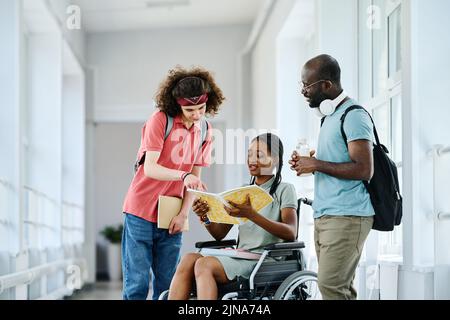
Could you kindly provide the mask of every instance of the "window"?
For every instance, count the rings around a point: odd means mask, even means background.
[[[84,242],[84,125],[85,121],[84,106],[84,76],[80,65],[76,74],[73,63],[63,61],[62,52],[63,33],[61,29],[53,22],[48,6],[33,6],[32,1],[12,1],[0,1],[0,31],[2,58],[0,62],[0,85],[4,90],[0,98],[0,144],[2,152],[0,159],[0,276],[13,275],[18,271],[25,272],[32,268],[43,266],[48,269],[42,274],[36,274],[31,281],[20,275],[11,277],[5,290],[0,289],[0,299],[34,299],[61,296],[68,291],[64,281],[65,271],[60,261],[77,258]],[[46,28],[36,28],[35,20]],[[73,80],[63,83],[67,74]],[[67,149],[62,150],[63,141]]]
[[[392,126],[391,133],[392,139],[391,143],[392,143],[391,153],[393,160],[399,164],[402,162],[402,103],[400,94],[399,94],[392,98],[391,99],[391,117],[392,115],[391,124],[391,128]]]
[[[358,24],[358,40],[359,44],[358,49],[358,57],[359,63],[358,74],[359,100],[364,103],[372,98],[372,82],[366,80],[372,78],[372,49],[371,51],[372,43],[372,32],[368,25],[371,21],[372,17],[367,18],[368,11],[372,11],[371,4],[372,6],[372,0],[361,0],[358,2],[359,6],[359,12],[358,14],[360,18]]]
[[[391,129],[390,117],[391,118],[390,112],[390,108],[389,104],[385,104],[378,107],[374,108],[372,114],[373,112],[373,119],[376,125],[378,134],[380,139],[380,142],[386,146],[390,151],[391,147],[390,141]]]
[[[389,42],[388,40],[389,48],[389,77],[395,76],[401,69],[401,6],[398,6],[388,17],[388,32]]]
[[[384,24],[383,14],[386,10],[386,0],[373,0],[373,15],[374,23],[372,29],[372,53],[373,57],[372,66],[373,73],[372,78],[372,98],[375,98],[387,89],[387,62],[388,58],[387,49],[387,27],[385,22]]]
[[[381,142],[389,149],[391,158],[398,164],[400,185],[402,191],[402,108],[401,91],[401,1],[395,0],[363,0],[358,2],[359,8],[359,41],[358,45],[359,59],[359,99],[372,113]],[[402,255],[402,226],[398,226],[392,233],[378,233],[378,237],[372,237],[367,241],[378,241],[378,251],[376,256],[366,258],[371,260],[395,257],[397,261]],[[369,244],[373,247],[374,243]]]
[[[19,126],[19,112],[17,106],[19,101],[18,92],[19,80],[17,76],[19,71],[17,54],[19,34],[18,26],[15,22],[14,15],[18,1],[0,1],[0,49],[1,53],[0,66],[0,148],[1,152],[0,161],[0,277],[17,272],[20,266],[16,258],[20,250],[20,239],[18,235],[20,231],[19,218],[19,195],[18,184],[19,156],[17,151]],[[0,300],[8,300],[17,298],[15,288],[0,288]]]

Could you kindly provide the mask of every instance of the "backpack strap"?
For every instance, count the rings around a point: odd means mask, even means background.
[[[204,119],[202,119],[201,126],[201,134],[202,142],[199,147],[200,150],[206,142],[207,134],[209,127],[209,122]],[[170,116],[166,113],[164,112],[166,119],[165,132],[164,141],[166,141],[169,136],[171,131],[173,127],[174,118]],[[138,168],[145,163],[145,159],[146,155],[145,152],[142,157],[135,163],[134,168],[135,172],[137,172]]]
[[[341,133],[345,143],[348,147],[347,137],[345,133],[344,127],[344,123],[347,116],[351,111],[356,110],[364,110],[369,116],[371,120],[373,125],[374,133],[377,145],[381,145],[377,131],[372,117],[368,111],[364,108],[363,107],[358,105],[355,105],[350,107],[345,111],[340,120],[341,120]]]
[[[173,127],[173,123],[174,119],[166,113],[162,111],[160,112],[162,112],[165,114],[166,118],[165,130],[164,141],[167,139]],[[141,158],[137,160],[134,166],[134,172],[136,173],[139,167],[145,163],[146,155],[146,153],[144,153]]]
[[[380,146],[387,152],[387,149],[383,146],[381,145],[375,125],[372,117],[368,111],[364,108],[363,107],[358,105],[355,105],[350,107],[345,111],[340,120],[341,120],[341,133],[345,143],[348,149],[348,143],[344,128],[344,123],[347,116],[351,111],[356,110],[364,110],[369,116],[372,122],[373,126],[374,133],[377,145]],[[369,189],[369,182],[367,181],[362,181],[365,186],[368,191]]]
[[[174,118],[170,116],[166,113],[164,111],[164,113],[166,116],[166,121],[165,132],[164,141],[167,140],[168,136],[169,136],[172,129],[173,128],[173,124]]]
[[[200,146],[200,150],[206,142],[207,135],[209,127],[209,124],[207,120],[206,119],[202,119],[201,126],[201,134],[202,142]]]
[[[209,122],[204,119],[202,119],[201,124],[201,136],[202,142],[200,146],[200,149],[206,142],[207,134],[209,127]],[[164,142],[168,137],[173,127],[174,118],[170,116],[165,113],[167,121],[166,122],[165,133]]]

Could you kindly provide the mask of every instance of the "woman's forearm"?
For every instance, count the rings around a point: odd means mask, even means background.
[[[220,241],[224,239],[229,232],[231,228],[229,225],[222,224],[216,223],[210,223],[210,224],[206,226],[206,228],[211,235],[216,241]]]
[[[165,181],[178,181],[182,179],[182,175],[185,173],[182,171],[171,169],[166,168],[158,164],[152,163],[154,164],[146,164],[144,168],[145,173],[146,177],[156,180]]]
[[[252,217],[252,222],[253,222],[265,230],[273,235],[286,241],[295,241],[296,235],[296,230],[291,226],[285,223],[273,221],[266,218],[259,213],[255,213]]]
[[[186,217],[188,217],[189,214],[192,207],[192,205],[196,197],[191,193],[184,191],[186,192],[183,200],[182,207],[180,213]],[[191,173],[200,179],[201,177],[201,168],[199,167],[194,167]]]
[[[182,207],[179,214],[184,216],[186,218],[189,216],[190,210],[195,199],[195,195],[191,194],[190,192],[186,192],[186,193],[183,200]]]

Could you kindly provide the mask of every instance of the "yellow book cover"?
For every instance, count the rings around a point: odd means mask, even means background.
[[[226,191],[219,194],[210,193],[189,189],[186,191],[190,192],[202,200],[206,201],[210,207],[210,211],[207,215],[211,222],[227,224],[233,224],[233,225],[246,223],[249,219],[241,218],[237,218],[230,216],[224,208],[224,205],[229,207],[228,201],[230,201],[239,204],[245,203],[247,195],[250,195],[251,203],[254,209],[258,212],[274,201],[273,199],[267,191],[256,185],[250,185]]]
[[[159,196],[158,209],[158,229],[169,229],[170,223],[174,217],[178,215],[181,209],[183,200],[177,197]],[[182,231],[189,231],[189,223],[187,219]]]

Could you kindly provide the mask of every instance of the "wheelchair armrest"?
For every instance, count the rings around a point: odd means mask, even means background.
[[[288,243],[277,243],[269,245],[264,248],[265,250],[269,251],[268,256],[273,257],[281,257],[290,256],[294,254],[294,252],[298,252],[301,249],[305,248],[305,246],[304,242],[290,242]]]
[[[223,241],[215,241],[201,242],[197,242],[195,245],[195,247],[199,249],[204,248],[222,248],[231,247],[237,245],[236,240],[227,240]]]
[[[277,243],[266,246],[266,247],[263,249],[268,251],[291,250],[301,249],[305,248],[305,246],[304,242],[287,242],[285,243]]]

